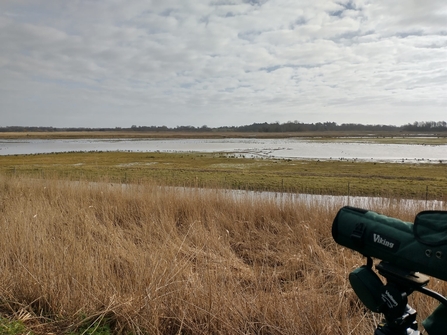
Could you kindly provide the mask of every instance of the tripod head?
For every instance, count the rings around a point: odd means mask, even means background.
[[[374,335],[409,335],[419,335],[420,333],[417,329],[416,312],[414,309],[407,305],[405,313],[399,318],[391,320],[391,322],[386,320],[379,324],[375,330]]]
[[[425,287],[429,281],[429,277],[417,272],[409,271],[398,267],[385,261],[382,261],[376,265],[376,269],[387,281],[384,285],[372,268],[373,263],[371,258],[367,258],[368,260],[367,265],[361,267],[353,271],[349,276],[350,283],[358,297],[371,311],[384,314],[384,320],[375,330],[375,335],[419,335],[416,310],[408,305],[408,296],[415,291],[431,296],[447,306],[447,300],[441,295],[436,292],[430,290]]]

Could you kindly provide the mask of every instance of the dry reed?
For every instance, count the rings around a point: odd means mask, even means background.
[[[340,247],[332,240],[330,229],[334,216],[342,203],[312,202],[258,198],[236,197],[230,192],[157,187],[152,184],[136,185],[96,184],[0,177],[0,266],[0,300],[2,314],[20,318],[36,333],[54,332],[65,333],[90,325],[108,324],[114,334],[368,334],[372,334],[379,317],[366,310],[356,297],[347,280],[349,272],[365,262],[358,254]],[[372,203],[370,208],[409,221],[420,208],[401,213],[398,205],[378,206]],[[427,316],[437,304],[424,297],[416,296],[411,302],[421,315]],[[442,291],[447,288],[442,282],[434,281],[431,287]]]

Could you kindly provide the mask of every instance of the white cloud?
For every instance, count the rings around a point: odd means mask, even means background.
[[[445,119],[447,76],[447,7],[443,1],[360,1],[232,0],[200,1],[193,0],[133,1],[15,1],[4,0],[0,4],[0,113],[3,125],[104,126],[157,125],[204,125],[213,126],[296,120],[307,122],[325,121],[386,123],[401,124],[423,119],[438,120]]]

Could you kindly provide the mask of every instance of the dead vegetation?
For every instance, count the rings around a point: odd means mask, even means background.
[[[23,318],[25,325],[36,334],[73,332],[83,327],[105,325],[115,334],[372,334],[379,317],[366,310],[356,297],[347,280],[349,272],[365,262],[360,255],[334,244],[330,231],[332,221],[341,204],[270,199],[234,197],[231,192],[162,188],[150,183],[124,186],[107,183],[95,184],[45,180],[33,180],[22,177],[0,177],[0,265],[0,305],[2,314],[12,318]],[[419,208],[403,213],[396,203],[385,208],[371,204],[371,209],[406,220],[412,220]],[[436,302],[415,293],[411,303],[423,318],[432,312]],[[443,283],[433,280],[430,287],[442,292],[447,288]]]

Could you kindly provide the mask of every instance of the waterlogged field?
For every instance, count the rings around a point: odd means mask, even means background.
[[[75,180],[86,180],[93,181],[106,180],[119,183],[137,183],[152,181],[165,185],[175,186],[223,188],[248,190],[337,195],[373,196],[445,200],[447,193],[447,173],[446,164],[392,163],[384,163],[338,160],[329,161],[307,160],[243,158],[236,155],[219,154],[167,153],[80,152],[71,153],[7,156],[0,156],[0,172],[6,175],[22,175],[38,178],[42,177]]]
[[[219,153],[230,154],[248,158],[283,159],[348,160],[354,160],[374,162],[437,163],[445,163],[446,159],[447,145],[438,143],[444,138],[400,138],[347,137],[339,138],[317,137],[308,138],[298,137],[278,138],[254,138],[113,138],[37,139],[0,139],[0,155],[15,155],[72,152],[130,152],[197,153]],[[397,141],[402,139],[407,143]],[[382,141],[396,141],[396,143]]]
[[[6,177],[3,173],[0,177],[1,230],[0,239],[0,334],[306,334],[319,335],[372,334],[381,316],[367,310],[358,299],[349,284],[348,273],[366,262],[359,254],[337,245],[331,238],[331,224],[342,203],[288,201],[287,197],[281,202],[260,198],[234,198],[229,191],[186,189],[181,192],[149,182],[123,186],[107,183],[71,182],[45,178],[37,179],[14,175]],[[398,198],[388,202],[370,200],[368,208],[409,222],[424,206],[414,206],[403,211]],[[437,305],[435,300],[414,292],[408,301],[418,312],[420,321],[430,314]],[[442,293],[447,290],[445,282],[432,280],[428,287]]]

